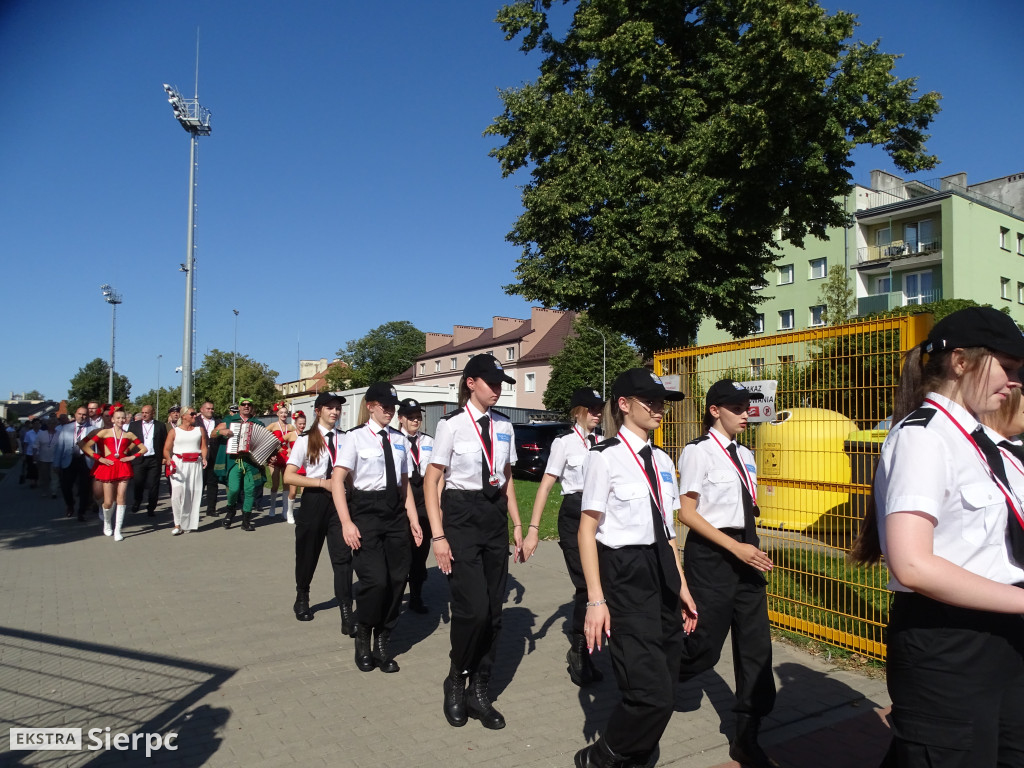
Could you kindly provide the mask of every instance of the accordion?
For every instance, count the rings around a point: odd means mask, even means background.
[[[260,423],[252,421],[246,422],[235,422],[228,425],[232,433],[226,444],[226,453],[230,456],[237,456],[241,454],[247,454],[251,460],[260,465],[265,464],[280,448],[281,443],[275,435]]]

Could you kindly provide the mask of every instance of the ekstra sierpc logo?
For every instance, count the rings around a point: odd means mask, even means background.
[[[147,758],[152,756],[153,752],[161,750],[175,751],[178,747],[176,743],[178,735],[175,731],[166,734],[150,733],[133,733],[113,732],[110,727],[88,729],[83,742],[83,728],[11,728],[9,746],[11,751],[94,751],[105,750],[128,751],[144,751]]]

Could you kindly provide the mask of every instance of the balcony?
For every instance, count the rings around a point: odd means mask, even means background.
[[[858,249],[858,263],[866,263],[874,261],[888,261],[941,252],[941,238],[931,238],[928,242],[914,242],[894,241],[887,245],[862,247]]]
[[[942,288],[935,288],[914,296],[907,296],[902,292],[892,292],[858,298],[857,316],[862,317],[876,313],[889,311],[903,306],[924,304],[942,300]]]

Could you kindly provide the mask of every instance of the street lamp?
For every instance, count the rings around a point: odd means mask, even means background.
[[[165,83],[163,86],[173,110],[174,116],[190,136],[190,168],[186,262],[180,268],[186,273],[186,293],[181,398],[182,403],[192,403],[193,322],[194,244],[196,197],[197,142],[198,136],[207,136],[211,135],[210,111],[199,104],[198,97],[198,44],[197,47],[196,78],[195,96],[191,99],[185,99],[175,87]]]
[[[162,354],[157,354],[157,384],[156,407],[156,416],[158,420],[160,417],[160,365],[162,357]]]
[[[236,402],[236,365],[237,343],[237,332],[239,311],[237,309],[233,309],[232,311],[234,315],[234,333],[233,356],[232,395],[231,403],[233,404]]]
[[[592,325],[587,325],[583,326],[600,334],[602,338],[602,399],[606,399],[606,339],[604,333]]]
[[[122,297],[109,284],[102,284],[100,288],[105,301],[112,306],[112,317],[111,346],[108,385],[108,395],[107,402],[112,404],[114,400],[113,390],[114,384],[115,344],[116,314],[116,306],[122,302]]]

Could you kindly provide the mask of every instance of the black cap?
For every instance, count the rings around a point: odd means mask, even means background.
[[[325,406],[340,405],[346,402],[346,399],[342,396],[329,391],[319,393],[314,404],[314,409],[319,409]]]
[[[394,406],[398,404],[399,400],[396,389],[388,382],[373,382],[367,389],[363,399],[367,402],[377,402],[385,406]]]
[[[731,379],[721,379],[710,386],[705,397],[706,406],[716,405],[741,404],[753,400],[760,400],[765,397],[762,393],[749,391],[744,385]]]
[[[168,413],[175,412],[180,412],[181,410],[181,406],[176,404],[174,405],[173,405],[168,409]]]
[[[604,402],[599,393],[595,390],[588,388],[581,388],[574,391],[571,398],[569,408],[570,411],[579,406],[584,406],[589,409],[596,408],[600,408]]]
[[[1013,320],[1006,314],[992,307],[969,307],[949,314],[934,326],[928,336],[924,351],[929,353],[957,348],[983,347],[1015,358],[1024,359],[1024,336]]]
[[[401,401],[398,408],[398,415],[408,415],[417,411],[422,411],[422,408],[418,401],[412,398],[406,398]]]
[[[633,368],[622,373],[614,380],[612,388],[612,398],[615,402],[621,397],[637,397],[675,401],[685,399],[685,394],[674,390],[666,390],[662,381],[650,371],[644,368]]]
[[[229,412],[234,414],[239,412],[239,406],[235,404],[233,404],[229,406]]]
[[[463,372],[464,378],[479,378],[491,384],[504,383],[515,384],[516,380],[505,373],[502,366],[494,356],[485,354],[477,354],[472,357],[466,365]]]

